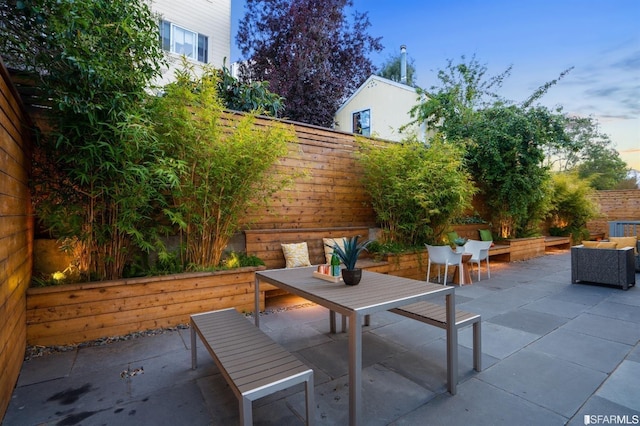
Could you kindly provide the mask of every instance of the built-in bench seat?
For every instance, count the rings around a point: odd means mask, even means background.
[[[545,236],[544,245],[545,243],[545,250],[549,248],[554,249],[570,249],[571,245],[571,241],[570,237],[566,236]]]
[[[494,244],[494,246],[489,249],[489,256],[495,256],[499,255],[508,254],[510,253],[510,245],[506,244]]]
[[[307,425],[313,424],[314,415],[314,390],[313,371],[250,322],[242,314],[231,308],[198,314],[191,316],[191,341],[192,369],[197,369],[196,333],[213,358],[220,371],[239,401],[240,424],[247,426],[252,425],[252,401],[300,383],[305,383]]]
[[[338,238],[359,236],[361,241],[369,238],[369,227],[358,227],[335,227],[313,228],[281,229],[265,229],[245,230],[245,246],[247,255],[254,255],[260,258],[268,269],[284,268],[286,264],[281,244],[306,242],[309,254],[309,260],[312,266],[326,263],[325,252],[323,238]],[[384,268],[385,262],[374,262],[366,251],[361,254],[357,264],[359,268],[380,272],[380,268]],[[269,298],[286,294],[287,292],[265,283],[261,288],[265,293],[265,297]]]
[[[306,242],[309,253],[309,259],[312,265],[316,265],[326,263],[323,238],[336,238],[360,236],[361,241],[369,238],[369,227],[327,227],[322,228],[276,229],[263,229],[245,230],[246,254],[255,255],[264,261],[267,268],[271,269],[284,268],[286,264],[282,249],[281,244]],[[367,253],[363,253],[362,257],[366,258]]]

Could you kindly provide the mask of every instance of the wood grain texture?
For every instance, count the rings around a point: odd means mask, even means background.
[[[640,189],[634,189],[630,190],[621,190],[597,191],[591,196],[599,207],[600,213],[599,217],[587,223],[587,229],[593,234],[604,233],[604,238],[608,238],[609,230],[608,221],[625,220],[631,220],[635,221],[640,220]]]
[[[0,171],[0,325],[0,384],[0,421],[4,415],[21,368],[26,344],[26,292],[31,278],[33,243],[33,224],[30,199],[29,184],[31,134],[28,130],[31,124],[4,66],[0,61],[0,162],[1,166]]]

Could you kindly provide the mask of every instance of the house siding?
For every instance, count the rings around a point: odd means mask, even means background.
[[[216,68],[222,68],[226,57],[226,63],[229,67],[231,44],[231,0],[151,0],[150,4],[153,11],[159,15],[159,19],[167,20],[177,25],[204,35],[208,36],[208,58],[209,64]],[[163,74],[163,78],[157,83],[165,84],[173,80],[175,70],[181,66],[181,59],[179,55],[168,53],[169,67]],[[202,64],[194,60],[192,62],[199,70]]]
[[[413,130],[418,135],[420,131],[419,126],[413,126],[407,131],[400,133],[399,128],[411,122],[410,109],[418,103],[418,96],[414,88],[379,77],[373,75],[353,94],[337,112],[335,116],[335,129],[347,132],[352,132],[352,114],[367,109],[371,110],[370,123],[371,136],[387,140],[398,141]]]

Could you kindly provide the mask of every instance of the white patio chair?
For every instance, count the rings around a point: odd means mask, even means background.
[[[458,266],[458,271],[460,275],[460,282],[462,282],[462,264],[461,266],[462,253],[455,253],[448,245],[442,246],[433,246],[426,244],[425,245],[428,251],[428,262],[427,281],[429,281],[431,264],[437,265],[438,269],[438,284],[440,281],[440,266],[445,265],[444,281],[442,285],[446,285],[448,270],[448,266]]]
[[[481,276],[480,269],[482,260],[486,260],[487,274],[489,279],[490,277],[489,250],[491,246],[492,241],[488,241],[468,240],[464,246],[464,250],[466,253],[470,253],[473,255],[469,261],[473,267],[474,262],[477,266],[477,278],[479,282],[481,280]]]

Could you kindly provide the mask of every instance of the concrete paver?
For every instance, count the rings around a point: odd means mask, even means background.
[[[584,425],[585,416],[640,416],[640,290],[636,286],[626,291],[611,287],[570,284],[570,254],[566,250],[523,262],[492,263],[492,278],[456,288],[456,302],[461,309],[482,314],[483,372],[473,371],[470,327],[459,332],[459,364],[460,382],[455,397],[446,392],[446,343],[443,330],[389,313],[373,316],[370,327],[363,327],[363,399],[366,425]],[[199,341],[199,369],[191,370],[189,330],[181,329],[156,335],[49,355],[25,362],[2,425],[226,425],[238,422],[238,402]],[[261,324],[263,330],[314,369],[317,425],[343,425],[348,423],[347,333],[329,334],[328,310],[300,299],[284,298],[282,303],[293,303],[296,307],[264,315]],[[254,402],[254,422],[263,425],[303,425],[305,415],[303,386],[298,385]]]

